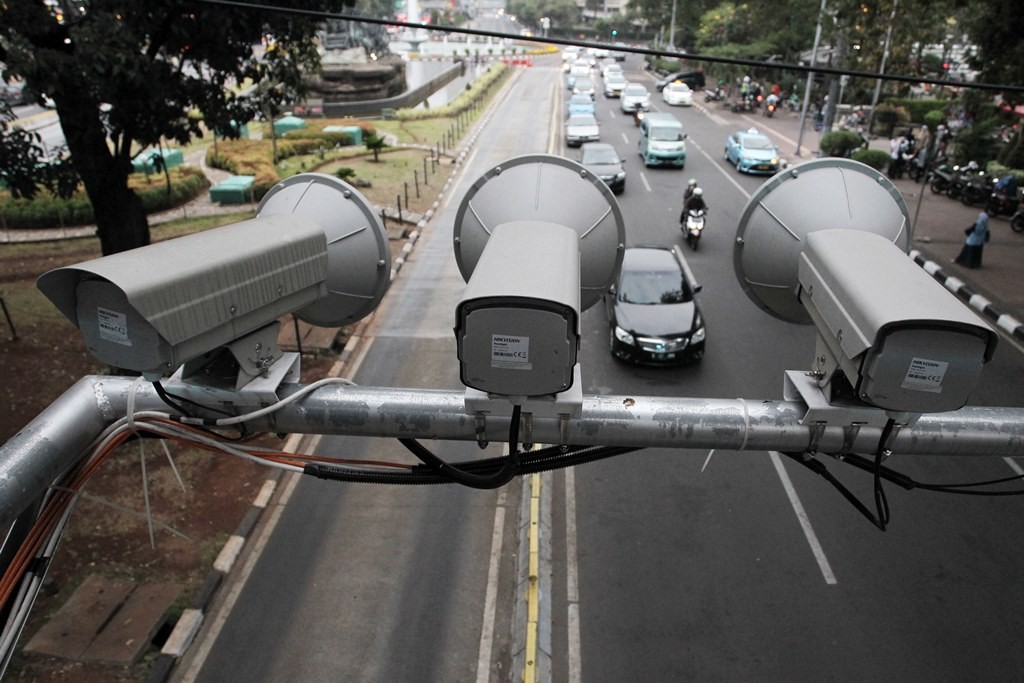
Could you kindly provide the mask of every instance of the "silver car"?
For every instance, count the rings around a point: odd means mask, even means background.
[[[630,82],[622,89],[621,96],[621,110],[625,113],[630,113],[639,110],[647,111],[650,107],[650,96],[648,91],[643,85],[634,82]]]
[[[590,114],[573,114],[567,119],[565,128],[566,144],[571,147],[577,147],[586,142],[598,141],[600,132],[599,125],[595,117]]]

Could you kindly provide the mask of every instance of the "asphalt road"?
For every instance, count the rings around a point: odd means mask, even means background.
[[[1024,659],[1016,642],[1023,625],[1024,586],[1018,579],[1024,553],[1014,540],[1024,529],[1019,500],[905,492],[887,485],[892,515],[889,531],[880,533],[824,481],[776,453],[650,450],[556,474],[550,481],[554,497],[549,627],[554,681],[688,680],[1006,680],[1019,678]],[[210,616],[181,680],[344,680],[349,681],[522,680],[510,662],[521,638],[514,628],[514,557],[521,514],[517,487],[485,494],[448,488],[416,491],[299,482],[247,572],[225,591],[231,609]],[[612,100],[598,98],[602,135],[627,158],[628,181],[620,203],[627,222],[627,243],[681,244],[677,221],[685,179],[699,177],[712,210],[699,252],[686,255],[704,289],[700,297],[708,326],[707,355],[699,364],[673,369],[636,368],[613,361],[607,350],[607,323],[600,305],[584,314],[582,358],[584,392],[778,399],[784,370],[807,368],[814,352],[814,329],[777,322],[749,303],[732,274],[732,243],[739,215],[762,179],[740,175],[721,159],[726,134],[751,122],[729,113],[674,109],[690,133],[686,170],[644,169],[635,151],[637,131]],[[556,64],[540,62],[520,75],[477,145],[449,204],[432,223],[375,321],[372,341],[355,374],[356,382],[389,386],[458,388],[452,323],[461,283],[450,250],[455,205],[470,182],[503,158],[547,149],[564,91]],[[888,464],[927,482],[977,481],[1014,474],[1017,464],[994,458],[896,458]],[[971,404],[1024,405],[1024,364],[1011,345],[1002,345]],[[319,447],[332,453],[400,457],[394,443],[326,438]],[[871,507],[870,477],[830,459],[827,466]],[[477,452],[473,445],[430,444],[452,458]],[[631,56],[625,68],[652,85]]]

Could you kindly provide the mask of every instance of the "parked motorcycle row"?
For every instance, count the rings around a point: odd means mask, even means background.
[[[912,163],[908,171],[912,179],[919,180],[923,177],[933,193],[944,194],[969,206],[984,206],[990,216],[1009,216],[1011,227],[1014,231],[1020,233],[1024,232],[1024,212],[1021,208],[1021,191],[1015,184],[1004,179],[999,180],[981,170],[975,165],[961,166],[939,163],[926,173],[921,164]]]

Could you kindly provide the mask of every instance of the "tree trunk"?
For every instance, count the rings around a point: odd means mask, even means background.
[[[71,101],[63,102],[57,99],[57,109],[72,161],[82,179],[94,212],[102,253],[107,255],[147,245],[150,241],[147,217],[140,198],[128,186],[128,177],[132,166],[126,155],[116,156],[111,152],[99,114],[99,103],[78,102],[75,95],[70,96]],[[96,111],[95,116],[84,116],[87,111]]]

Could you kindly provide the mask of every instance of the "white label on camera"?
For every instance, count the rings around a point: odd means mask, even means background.
[[[907,373],[901,386],[906,389],[936,393],[941,393],[944,376],[948,368],[948,363],[914,357],[911,362]]]
[[[100,307],[97,308],[98,319],[98,328],[101,339],[123,345],[128,346],[133,345],[128,335],[127,323],[125,314]]]
[[[529,337],[502,335],[492,335],[491,362],[492,367],[508,369],[531,370],[532,366],[529,359]]]

